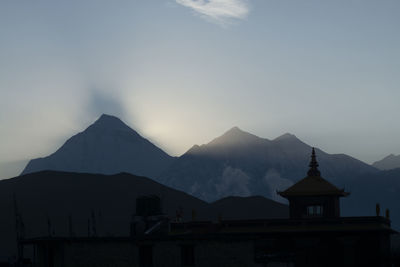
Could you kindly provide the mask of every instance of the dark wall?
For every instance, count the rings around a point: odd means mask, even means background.
[[[313,196],[311,197],[293,197],[289,198],[289,202],[290,216],[292,218],[302,218],[309,217],[307,214],[307,206],[321,205],[323,208],[322,213],[322,217],[334,218],[335,217],[340,217],[340,211],[339,196]]]

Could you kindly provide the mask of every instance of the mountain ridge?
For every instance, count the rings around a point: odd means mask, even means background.
[[[154,176],[167,167],[174,159],[161,149],[153,144],[123,122],[118,118],[114,116],[103,114],[92,124],[83,131],[76,134],[70,138],[55,152],[46,157],[34,159],[29,162],[21,174],[25,174],[47,169],[51,170],[110,174],[122,172],[127,172],[147,176]]]
[[[171,157],[135,131],[116,117],[104,114],[82,132],[73,136],[58,150],[46,158],[32,160],[22,174],[47,169],[62,171],[111,174],[125,172],[150,177],[156,181],[191,194],[206,201],[213,201],[231,195],[240,196],[261,195],[279,201],[285,201],[274,194],[279,189],[289,186],[305,176],[308,166],[311,147],[290,133],[285,133],[271,140],[254,135],[235,126],[209,142],[200,146],[195,145],[182,155],[176,158]],[[363,173],[375,173],[377,169],[363,162],[344,154],[329,154],[317,148],[317,155],[324,177],[342,187]]]
[[[235,126],[227,131],[219,137],[215,138],[205,145],[213,146],[226,145],[231,144],[237,142],[244,144],[255,142],[257,142],[261,140],[263,140],[264,139],[248,132],[241,130],[239,127]]]
[[[311,151],[311,147],[292,134],[286,133],[272,140],[262,138],[244,131],[237,127],[233,127],[222,135],[201,146],[195,145],[175,161],[157,180],[170,186],[190,193],[202,199],[210,201],[230,195],[244,196],[253,195],[262,195],[280,201],[285,201],[274,194],[279,187],[289,186],[306,175]],[[354,179],[360,174],[378,172],[375,168],[359,160],[344,154],[329,154],[319,149],[316,149],[322,172],[327,178],[336,182],[341,186],[345,184],[347,180]]]
[[[398,155],[390,154],[382,159],[373,163],[372,166],[373,166],[381,170],[389,170],[393,169],[400,168],[400,155]]]

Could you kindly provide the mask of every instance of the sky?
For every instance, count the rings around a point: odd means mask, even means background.
[[[369,163],[376,161],[391,153],[400,154],[400,124],[398,119],[400,112],[400,0],[339,0],[331,1],[309,0],[296,1],[282,0],[116,0],[69,0],[1,0],[0,6],[0,179],[19,175],[27,160],[48,155],[58,148],[71,136],[83,130],[103,113],[115,115],[171,155],[180,156],[193,145],[206,143],[234,126],[262,137],[272,139],[288,132],[310,145],[318,147],[329,153],[344,153]]]

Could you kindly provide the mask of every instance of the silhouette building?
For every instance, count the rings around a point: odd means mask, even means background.
[[[294,185],[282,192],[278,192],[279,195],[289,200],[289,206],[290,218],[308,218],[312,217],[331,218],[335,218],[340,217],[340,204],[339,197],[346,197],[349,193],[345,192],[344,189],[339,189],[320,176],[322,175],[318,169],[318,165],[315,154],[315,150],[313,147],[312,152],[311,161],[309,166],[310,168],[306,177],[298,182]]]
[[[276,193],[289,200],[290,217],[285,219],[251,220],[233,220],[172,222],[161,211],[160,199],[155,196],[148,196],[137,199],[136,213],[131,222],[131,235],[124,237],[107,237],[103,236],[89,237],[49,237],[20,240],[22,246],[33,247],[33,266],[43,267],[118,266],[158,267],[165,266],[283,266],[316,266],[392,266],[390,255],[390,235],[395,232],[391,228],[389,219],[381,216],[357,217],[340,217],[340,198],[349,195],[343,189],[339,189],[321,177],[314,149],[313,149],[308,173],[306,177],[284,191]]]

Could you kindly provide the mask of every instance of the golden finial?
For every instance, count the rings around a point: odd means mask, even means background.
[[[389,219],[390,219],[390,213],[389,209],[386,209],[386,218]]]
[[[376,203],[376,216],[380,216],[380,204],[378,203]]]

